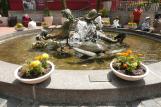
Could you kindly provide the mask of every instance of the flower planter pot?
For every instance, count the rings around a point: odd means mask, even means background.
[[[51,26],[53,23],[53,16],[47,16],[49,17],[44,17],[44,22],[49,26]]]
[[[128,26],[129,29],[136,29],[138,27],[136,26]]]
[[[49,78],[52,73],[55,69],[55,67],[53,63],[49,61],[48,62],[51,66],[51,70],[46,74],[42,76],[32,79],[29,79],[23,78],[18,75],[19,71],[22,66],[19,67],[15,70],[14,74],[15,78],[24,83],[31,84],[35,84],[40,83],[44,81]]]
[[[114,61],[113,60],[110,64],[110,67],[114,74],[118,77],[125,80],[130,81],[135,81],[143,79],[144,77],[148,75],[149,71],[148,67],[145,65],[141,63],[141,64],[145,69],[146,72],[142,75],[132,76],[121,73],[116,70],[113,66]]]
[[[8,25],[8,17],[0,17],[0,21],[3,23],[0,23],[0,27],[7,27]]]

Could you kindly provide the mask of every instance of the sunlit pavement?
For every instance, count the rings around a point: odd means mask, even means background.
[[[9,34],[15,32],[16,32],[14,28],[15,27],[0,27],[0,37],[2,35]]]

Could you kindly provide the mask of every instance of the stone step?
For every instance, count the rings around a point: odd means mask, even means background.
[[[2,107],[6,104],[7,100],[2,98],[0,98],[0,107]]]
[[[156,97],[158,98],[153,98],[140,101],[142,100],[140,100],[129,102],[121,102],[109,103],[102,105],[101,104],[97,105],[92,104],[88,105],[73,105],[75,106],[71,105],[71,106],[70,105],[60,104],[62,105],[48,104],[39,104],[38,102],[34,103],[26,101],[13,98],[4,98],[6,99],[0,98],[0,107],[156,107],[161,107],[161,97]]]
[[[75,106],[62,104],[57,105],[53,104],[39,104],[38,102],[34,102],[36,103],[26,101],[13,98],[6,98],[4,99],[0,98],[0,107],[128,107],[127,103],[126,102],[112,103],[108,103],[104,105],[96,105],[92,104],[86,105],[73,105]]]

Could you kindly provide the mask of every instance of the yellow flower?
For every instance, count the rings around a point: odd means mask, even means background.
[[[41,61],[42,60],[42,56],[40,55],[38,56],[37,57],[36,55],[35,60],[37,60]]]
[[[34,68],[35,67],[37,67],[41,65],[41,62],[38,60],[34,60],[36,61],[32,61],[30,64],[30,66]]]
[[[145,55],[141,54],[138,54],[139,57],[143,57]]]
[[[133,65],[131,66],[137,67],[139,65],[137,64],[139,63],[135,62],[131,64]]]
[[[129,58],[129,60],[133,61],[134,59],[135,61],[135,58],[132,54]]]
[[[45,53],[43,54],[42,55],[42,59],[47,59],[45,60],[49,59],[49,55]]]

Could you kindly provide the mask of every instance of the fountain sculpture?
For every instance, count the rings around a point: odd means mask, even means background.
[[[126,36],[126,34],[121,33],[114,37],[110,35],[105,35],[105,34],[102,30],[102,26],[98,26],[102,24],[103,23],[99,20],[94,20],[98,17],[100,17],[100,16],[95,9],[92,9],[85,17],[81,18],[74,18],[74,17],[69,9],[64,9],[66,10],[62,10],[62,14],[65,19],[66,17],[66,20],[62,26],[62,27],[59,34],[56,35],[52,34],[53,30],[52,29],[48,29],[48,30],[43,29],[41,33],[37,35],[36,40],[37,40],[36,43],[33,43],[33,48],[46,48],[52,50],[58,51],[58,49],[62,50],[58,52],[63,52],[65,47],[68,47],[70,51],[71,49],[76,53],[78,53],[76,55],[80,57],[86,56],[89,58],[85,60],[99,58],[103,58],[111,56],[118,52],[124,51],[126,46],[123,42]],[[64,41],[65,39],[66,41],[66,42]]]

